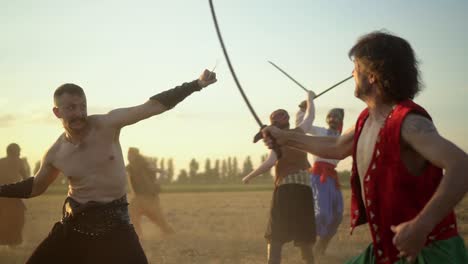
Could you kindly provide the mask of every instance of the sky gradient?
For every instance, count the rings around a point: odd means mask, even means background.
[[[142,103],[156,93],[197,78],[204,68],[211,69],[219,59],[217,70],[218,83],[192,96],[171,111],[125,128],[121,134],[121,142],[124,152],[131,146],[139,147],[145,155],[174,158],[176,169],[184,168],[192,157],[213,159],[237,156],[242,160],[249,154],[257,165],[259,157],[267,151],[262,144],[251,144],[252,137],[259,129],[241,98],[224,60],[216,35],[207,0],[141,1],[45,1],[0,1],[0,31],[2,35],[0,59],[0,153],[13,141],[21,145],[23,154],[32,162],[37,161],[62,132],[62,127],[51,111],[53,90],[61,84],[71,82],[82,86],[87,94],[89,114],[104,113],[114,108],[130,106]],[[278,108],[284,108],[294,115],[298,103],[306,97],[305,93],[268,64],[271,59],[312,90],[319,92],[351,74],[353,66],[346,53],[360,36],[375,30],[385,29],[408,40],[411,44],[420,62],[424,91],[414,100],[429,110],[440,133],[467,152],[468,148],[467,96],[468,84],[466,77],[468,66],[466,58],[468,43],[465,15],[468,11],[468,1],[270,1],[269,0],[214,1],[218,19],[228,51],[237,74],[252,104],[263,122],[267,122],[269,113]],[[345,128],[352,126],[365,105],[353,95],[355,81],[351,80],[316,100],[317,112],[316,125],[325,125],[325,113],[332,107],[345,107]],[[339,167],[349,170],[349,160]]]

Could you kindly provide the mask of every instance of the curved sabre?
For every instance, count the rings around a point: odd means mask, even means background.
[[[233,77],[237,87],[241,94],[251,113],[254,117],[257,123],[260,127],[260,130],[267,126],[262,123],[249,101],[236,75],[230,60],[223,40],[221,34],[219,26],[217,20],[214,8],[213,1],[209,0],[210,7],[213,19],[217,34],[219,40],[226,60],[230,71]],[[274,138],[272,138],[273,142],[273,149],[276,154],[278,159],[281,158],[282,154],[281,150],[277,144]],[[254,142],[256,142],[263,137],[261,131],[254,136]]]
[[[236,75],[230,60],[223,40],[221,34],[218,24],[212,0],[209,0],[211,11],[218,37],[225,57],[228,64],[228,66],[236,84],[236,85],[240,92],[250,111],[254,117],[256,121],[260,127],[264,126],[253,108],[250,103]]]

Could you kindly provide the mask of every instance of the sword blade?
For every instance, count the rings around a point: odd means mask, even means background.
[[[308,92],[308,89],[305,87],[291,76],[286,72],[274,63],[270,61],[268,61],[269,63],[281,72],[291,80],[294,82],[305,91]]]
[[[209,0],[212,16],[218,37],[226,60],[232,76],[233,76],[235,82],[241,94],[251,113],[260,127],[264,126],[250,103],[240,84],[240,83],[236,75],[230,60],[223,40],[221,34],[220,30],[214,9],[214,4],[213,6],[212,0]]]
[[[335,84],[329,88],[316,95],[314,98],[315,99],[329,91],[339,85],[343,83],[352,78],[353,78],[353,76],[349,76],[351,77],[348,77],[341,81]]]
[[[270,61],[267,61],[291,80],[297,84],[299,86],[305,91],[307,92],[310,91],[286,72],[274,63]],[[315,96],[314,99],[315,99],[329,91],[334,88],[348,80],[354,77],[352,76],[350,76],[341,81],[328,88]]]

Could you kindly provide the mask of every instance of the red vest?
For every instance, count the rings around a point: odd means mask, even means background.
[[[361,183],[357,168],[356,159],[357,142],[365,122],[369,114],[367,108],[361,113],[356,124],[353,151],[353,164],[351,180],[352,195],[351,200],[351,232],[357,226],[368,222],[372,236],[374,248],[374,254],[378,263],[395,263],[398,259],[398,251],[394,246],[392,242],[394,234],[389,227],[411,220],[422,210],[435,192],[441,180],[443,174],[441,169],[429,163],[421,175],[416,176],[411,174],[402,162],[400,155],[400,132],[403,121],[408,113],[414,112],[430,118],[429,114],[420,106],[408,100],[399,103],[389,114],[382,129],[380,130],[368,170],[364,176],[364,190],[365,200],[362,199]],[[434,240],[442,240],[457,235],[456,217],[452,211],[434,228],[428,237],[426,244]]]

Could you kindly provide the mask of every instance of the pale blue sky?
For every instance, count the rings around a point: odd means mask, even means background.
[[[154,156],[174,157],[178,168],[184,167],[191,157],[218,158],[252,155],[256,163],[260,155],[266,152],[263,144],[252,145],[251,137],[258,129],[236,88],[223,57],[212,22],[208,1],[203,0],[141,1],[51,1],[12,1],[0,0],[0,30],[2,34],[0,58],[0,154],[9,142],[19,142],[30,161],[36,161],[61,132],[61,126],[51,112],[53,90],[63,82],[73,82],[83,87],[88,97],[89,113],[104,113],[110,109],[142,103],[150,96],[184,82],[195,79],[204,68],[211,69],[219,58],[217,84],[191,97],[171,111],[122,130],[121,141],[124,151],[130,146],[140,147],[143,153]],[[277,108],[284,108],[294,114],[298,102],[305,98],[305,93],[273,68],[265,61],[271,60],[283,67],[300,81],[317,92],[350,75],[353,66],[347,57],[347,52],[359,36],[374,30],[385,29],[407,39],[412,45],[421,63],[420,69],[426,89],[415,99],[430,112],[440,132],[463,149],[468,151],[468,130],[466,98],[468,89],[467,72],[468,34],[466,30],[467,1],[296,1],[237,0],[233,1],[214,1],[220,25],[230,56],[242,85],[262,120],[266,123],[269,112]],[[353,96],[354,82],[350,81],[317,100],[317,125],[324,125],[324,115],[329,108],[339,106],[346,108],[345,128],[352,125],[364,104]]]

